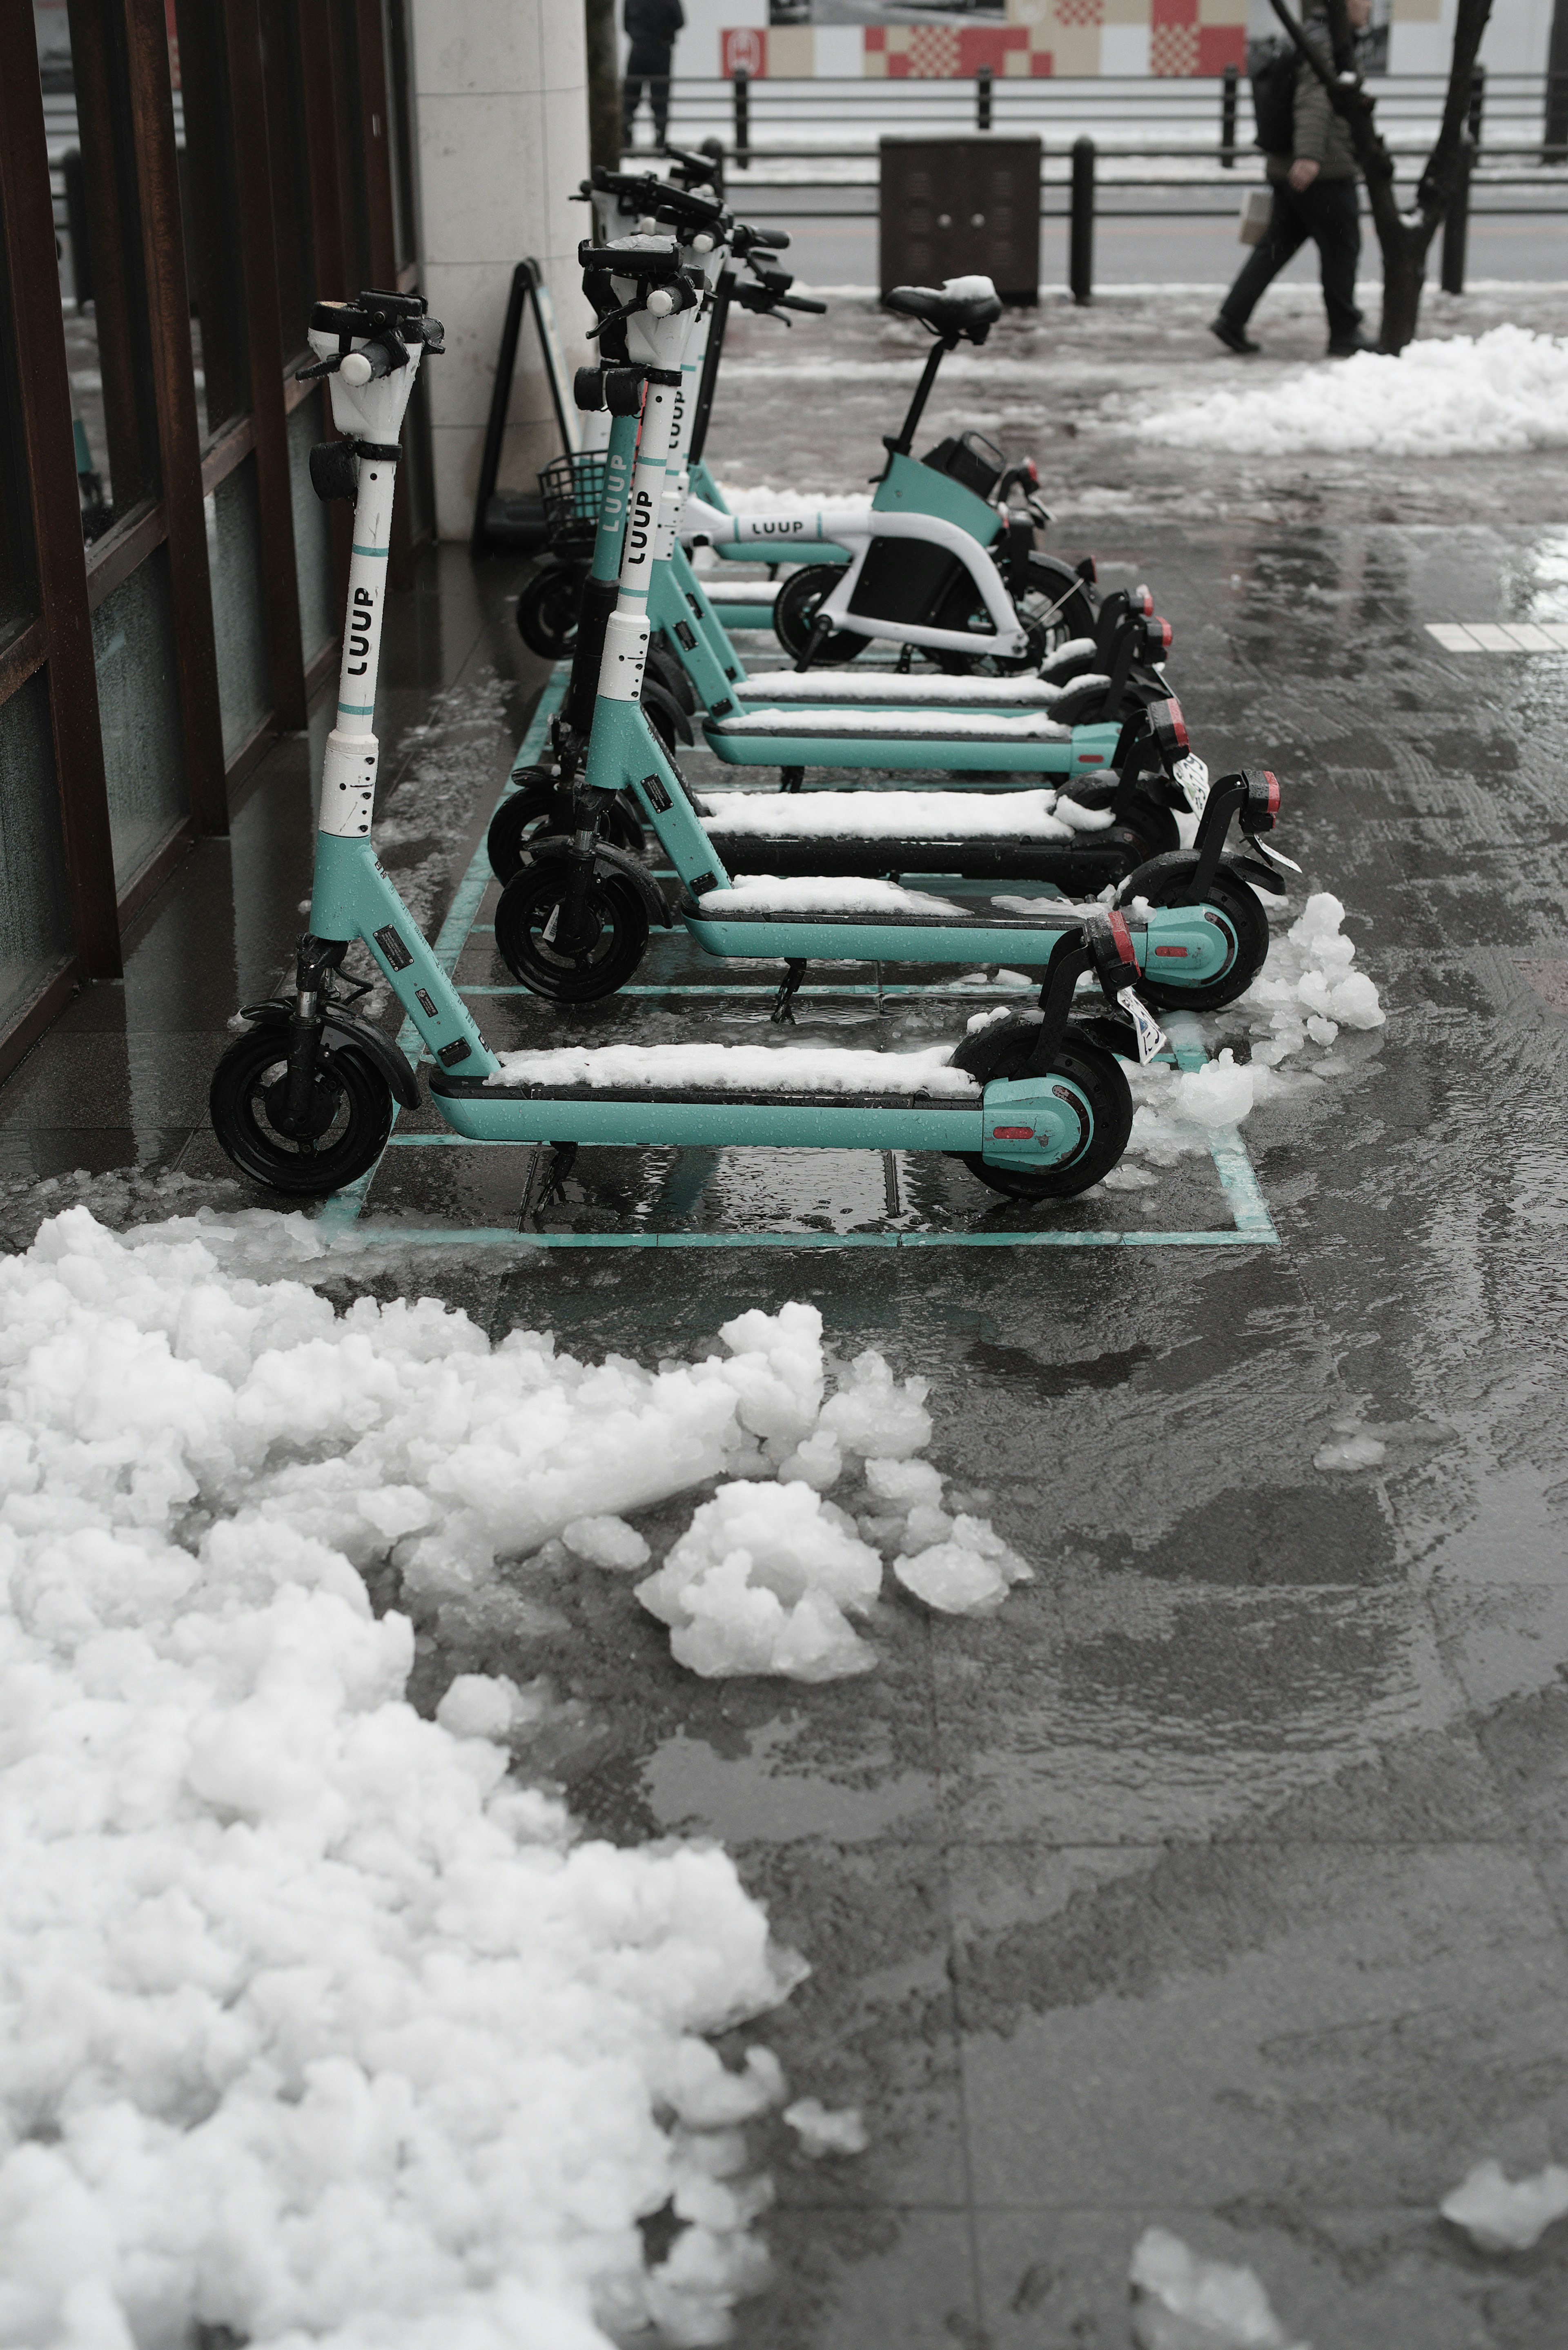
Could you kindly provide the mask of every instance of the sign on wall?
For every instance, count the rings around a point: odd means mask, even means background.
[[[846,0],[818,0],[809,16],[798,0],[785,0],[790,16],[774,0],[769,27],[726,30],[721,34],[721,72],[794,78],[856,70],[877,78],[970,78],[987,67],[998,78],[1119,75],[1217,76],[1228,66],[1245,68],[1248,0],[1005,0],[1005,5],[946,13],[912,7],[906,0],[854,0],[855,30],[846,27]]]

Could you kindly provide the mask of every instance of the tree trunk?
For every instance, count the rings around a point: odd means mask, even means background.
[[[584,0],[586,19],[590,162],[613,172],[620,169],[622,132],[620,84],[614,0]]]
[[[1353,68],[1354,44],[1345,0],[1324,0],[1334,63],[1332,70],[1307,41],[1282,0],[1270,0],[1274,11],[1300,53],[1303,68],[1316,74],[1348,130],[1366,182],[1384,265],[1384,300],[1379,348],[1397,356],[1416,336],[1428,250],[1453,200],[1459,177],[1473,74],[1480,40],[1490,15],[1492,0],[1459,0],[1442,124],[1419,181],[1410,215],[1401,214],[1395,191],[1395,162],[1374,123],[1375,97],[1366,90]]]

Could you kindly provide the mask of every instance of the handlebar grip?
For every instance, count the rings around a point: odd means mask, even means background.
[[[827,303],[813,298],[786,295],[777,298],[777,307],[809,314],[826,315],[828,307]]]
[[[789,233],[780,230],[753,229],[753,240],[754,244],[774,250],[784,250],[788,248],[791,243]]]

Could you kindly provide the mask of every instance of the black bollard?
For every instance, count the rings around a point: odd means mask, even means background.
[[[744,168],[749,162],[749,74],[745,68],[737,67],[732,77],[733,97],[733,143],[735,162]]]
[[[1069,285],[1075,304],[1087,305],[1092,298],[1095,201],[1096,147],[1093,139],[1084,135],[1075,140],[1072,154],[1069,270]]]
[[[989,131],[992,126],[992,70],[988,65],[978,68],[976,78],[976,129],[981,131]]]
[[[1441,253],[1441,286],[1443,293],[1457,295],[1464,293],[1471,172],[1475,151],[1468,131],[1461,140],[1455,190],[1444,222]]]
[[[1238,69],[1233,63],[1224,67],[1221,100],[1220,165],[1226,170],[1233,169],[1235,164],[1239,78]]]

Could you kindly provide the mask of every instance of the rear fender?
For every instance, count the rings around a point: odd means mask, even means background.
[[[407,1109],[419,1107],[420,1095],[413,1069],[402,1051],[379,1030],[338,1005],[323,1005],[322,1048],[328,1056],[351,1046],[363,1054],[385,1078],[396,1100]],[[242,1015],[258,1027],[277,1026],[286,1029],[293,1017],[294,1006],[289,1000],[276,999],[244,1007]]]

